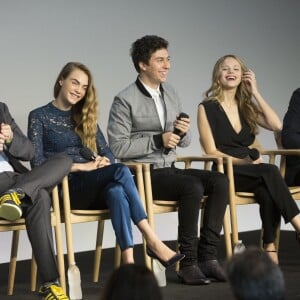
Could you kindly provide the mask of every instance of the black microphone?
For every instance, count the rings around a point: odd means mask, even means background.
[[[183,118],[189,118],[189,115],[183,112],[181,112],[177,118],[177,120],[181,120]],[[180,134],[181,131],[179,129],[175,128],[174,128],[173,133],[177,135],[181,135]],[[168,154],[172,148],[167,148],[164,150],[164,154],[168,155]]]
[[[87,147],[84,147],[80,149],[79,152],[83,158],[84,158],[89,161],[95,161],[97,156],[97,154],[92,151],[92,150]]]

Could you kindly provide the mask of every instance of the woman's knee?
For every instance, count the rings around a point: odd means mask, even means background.
[[[213,175],[212,181],[213,181],[215,186],[227,193],[228,191],[229,182],[227,176],[225,174],[218,172],[214,172],[214,177]]]
[[[132,174],[129,168],[125,165],[121,163],[116,163],[115,166],[116,170],[115,170],[117,178],[118,177],[132,177]]]
[[[260,171],[261,175],[267,176],[269,178],[276,176],[280,176],[281,177],[278,167],[276,165],[265,163],[267,164],[260,164]]]
[[[112,184],[107,189],[105,193],[106,201],[108,206],[115,205],[121,206],[128,205],[128,201],[126,200],[126,196],[123,188],[122,185],[118,184]]]

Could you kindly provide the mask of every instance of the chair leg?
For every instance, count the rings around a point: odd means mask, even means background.
[[[179,253],[179,247],[178,236],[177,234],[176,248],[176,253]],[[180,265],[179,262],[176,262],[175,269],[176,272],[180,271],[179,270]]]
[[[67,291],[66,282],[65,266],[64,259],[64,255],[62,241],[62,236],[60,224],[59,223],[56,227],[55,225],[55,235],[56,239],[55,240],[56,244],[57,260],[57,264],[58,270],[60,277],[60,283],[62,288],[65,292]]]
[[[143,250],[145,262],[145,266],[149,269],[152,270],[151,262],[151,258],[147,255],[146,248],[147,244],[146,246],[146,241],[143,237]]]
[[[52,223],[52,227],[54,227],[55,235],[56,250],[57,258],[57,266],[60,278],[60,284],[62,288],[65,292],[67,291],[66,286],[66,278],[65,271],[64,256],[62,240],[61,218],[60,214],[59,199],[58,188],[57,186],[53,189],[52,194],[53,209],[54,219],[54,223],[52,219],[51,221]]]
[[[121,250],[119,245],[116,241],[115,251],[114,264],[115,268],[118,268],[121,264]]]
[[[277,228],[276,233],[276,237],[274,243],[275,243],[275,247],[277,251],[278,252],[279,252],[279,248],[280,236],[280,224]]]
[[[93,281],[94,282],[98,282],[99,280],[99,275],[100,267],[102,252],[102,247],[104,228],[104,220],[102,220],[98,222],[97,233],[96,247],[95,251],[94,260]]]
[[[30,282],[31,290],[32,292],[36,291],[37,275],[37,266],[35,258],[33,254],[32,253],[31,268],[31,277]]]
[[[13,295],[14,283],[16,269],[17,255],[19,240],[20,231],[18,230],[14,231],[13,230],[12,243],[11,254],[9,268],[8,281],[8,285],[7,294],[9,295]]]
[[[232,256],[232,250],[230,234],[230,227],[229,216],[229,212],[228,207],[227,207],[225,212],[223,224],[224,235],[224,239],[226,251],[227,260],[228,259]]]

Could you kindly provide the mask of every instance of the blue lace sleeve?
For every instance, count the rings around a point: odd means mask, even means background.
[[[98,154],[101,156],[105,156],[110,159],[111,163],[114,163],[115,159],[115,158],[112,152],[107,143],[103,133],[99,127],[100,126],[97,126],[97,130],[96,141]]]

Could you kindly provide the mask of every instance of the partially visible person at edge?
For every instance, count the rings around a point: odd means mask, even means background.
[[[300,224],[299,209],[290,194],[289,190],[276,166],[263,162],[258,150],[250,147],[253,143],[258,132],[258,126],[274,131],[279,131],[281,127],[281,122],[277,114],[263,98],[258,90],[257,84],[254,72],[246,67],[243,61],[235,55],[225,55],[218,60],[214,67],[212,77],[212,84],[205,94],[205,98],[198,108],[198,126],[201,144],[205,152],[212,155],[229,156],[233,157],[233,170],[236,191],[242,191],[253,192],[260,207],[260,215],[262,220],[263,234],[263,248],[274,261],[278,264],[278,255],[274,243],[277,228],[283,215],[285,222],[291,222],[297,233],[297,239],[300,233]]]
[[[163,300],[162,294],[155,277],[153,273],[147,267],[143,265],[133,264],[127,264],[121,266],[113,271],[113,272],[106,283],[104,288],[103,293],[100,299],[104,300]]]
[[[282,272],[278,265],[273,262],[267,254],[260,249],[255,247],[249,247],[244,252],[234,255],[227,264],[227,271],[229,284],[236,300],[284,300],[285,296],[285,286],[284,277]]]
[[[176,120],[182,110],[180,99],[172,86],[166,82],[170,66],[170,58],[168,50],[168,41],[158,36],[149,35],[136,40],[131,46],[131,56],[138,75],[137,80],[115,96],[110,112],[108,127],[108,137],[111,148],[116,157],[124,161],[129,160],[150,163],[151,167],[152,192],[155,199],[178,200],[179,204],[178,221],[179,219],[178,236],[180,253],[184,254],[185,258],[180,262],[180,268],[178,274],[180,281],[186,284],[201,285],[211,283],[210,279],[214,281],[226,281],[225,272],[217,260],[217,250],[220,240],[220,233],[228,198],[228,182],[226,176],[222,173],[195,169],[184,170],[176,168],[174,164],[176,159],[176,147],[186,147],[191,143],[190,120],[187,116]],[[199,239],[198,234],[200,199],[204,194],[208,196],[204,213],[204,221]],[[173,132],[175,127],[177,132]]]
[[[289,103],[288,109],[284,117],[283,122],[283,126],[281,134],[281,141],[284,148],[296,149],[300,149],[300,87],[293,92],[293,93]],[[286,156],[286,168],[285,179],[288,186],[300,186],[300,156]]]
[[[104,136],[97,123],[97,97],[91,73],[85,65],[77,62],[69,62],[62,69],[58,76],[54,86],[54,100],[45,105],[30,112],[28,126],[28,135],[35,148],[35,153],[31,162],[33,166],[39,166],[48,158],[58,153],[66,153],[73,161],[69,178],[71,209],[96,209],[109,208],[112,223],[121,252],[123,263],[134,263],[133,248],[134,244],[131,223],[131,218],[142,233],[147,243],[147,251],[149,256],[157,258],[167,267],[182,259],[183,255],[177,254],[161,242],[150,226],[130,170],[124,165],[120,163],[114,163],[114,157],[105,140]],[[83,147],[87,147],[94,153],[90,159],[81,155]]]
[[[46,160],[39,166],[29,171],[20,161],[28,161],[34,156],[34,149],[32,144],[29,139],[25,136],[10,113],[8,108],[5,103],[0,102],[0,196],[0,218],[12,221],[17,220],[22,217],[25,218],[26,229],[37,265],[40,278],[42,284],[39,290],[39,294],[45,299],[52,299],[69,300],[59,283],[59,277],[53,243],[53,238],[51,224],[51,199],[50,194],[52,190],[70,170],[71,166],[71,160],[65,154],[58,154]]]

